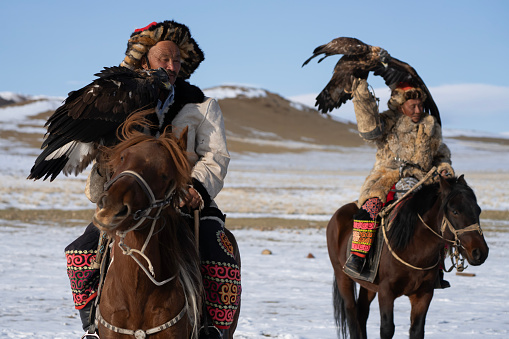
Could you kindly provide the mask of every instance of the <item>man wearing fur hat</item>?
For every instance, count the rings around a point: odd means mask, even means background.
[[[230,157],[227,149],[223,116],[217,102],[213,99],[205,97],[202,91],[186,81],[204,59],[203,53],[191,36],[188,27],[173,21],[165,21],[161,23],[153,23],[144,28],[136,30],[130,37],[124,59],[120,65],[132,69],[150,69],[165,68],[174,88],[164,102],[159,102],[156,112],[146,117],[158,128],[149,131],[154,135],[161,132],[169,125],[178,136],[184,128],[188,128],[187,150],[189,160],[192,165],[192,183],[188,191],[188,199],[181,205],[202,210],[202,218],[200,222],[200,246],[201,268],[205,291],[205,303],[208,323],[213,322],[211,326],[200,333],[200,338],[221,338],[223,330],[229,329],[240,301],[240,269],[232,254],[227,252],[229,242],[224,233],[224,216],[215,204],[214,199],[223,187]],[[88,320],[91,306],[96,295],[98,272],[91,267],[79,267],[83,274],[78,277],[74,276],[72,267],[67,264],[76,306],[80,311],[84,329],[87,330],[89,326]],[[94,251],[100,234],[91,223],[82,236],[65,249],[68,260],[84,250]],[[101,173],[102,165],[97,163],[87,185],[87,195],[93,202],[102,193],[104,178],[108,173]],[[219,297],[225,289],[229,291],[228,305]],[[226,272],[225,276],[216,277],[214,272]],[[82,290],[73,288],[82,285]]]
[[[375,164],[362,186],[358,203],[360,210],[354,217],[353,234],[351,253],[345,265],[345,272],[352,271],[358,273],[362,270],[379,224],[377,217],[383,206],[390,190],[396,183],[400,184],[402,180],[411,186],[419,181],[433,166],[437,166],[438,172],[443,176],[455,175],[451,165],[450,150],[442,141],[441,127],[434,117],[423,113],[423,103],[426,99],[426,95],[422,89],[413,87],[405,83],[400,83],[392,92],[388,104],[389,110],[379,114],[377,104],[374,97],[369,91],[367,81],[363,79],[356,79],[353,84],[352,96],[360,136],[366,140],[375,144],[377,148]],[[448,287],[447,281],[442,281],[442,287]]]

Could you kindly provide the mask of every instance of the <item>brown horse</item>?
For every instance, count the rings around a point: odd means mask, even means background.
[[[190,168],[184,152],[187,129],[178,140],[167,132],[156,138],[124,128],[124,141],[106,152],[113,179],[105,184],[105,192],[98,201],[93,220],[95,225],[114,239],[111,254],[112,260],[105,277],[96,314],[96,321],[100,338],[128,338],[126,334],[136,338],[197,338],[200,326],[203,295],[203,288],[200,270],[200,262],[193,231],[178,211],[179,201],[184,198],[190,178]],[[239,260],[237,244],[232,234],[227,232]],[[229,337],[233,337],[239,311],[230,330]]]
[[[352,233],[353,216],[358,210],[356,203],[350,203],[337,210],[327,226],[327,241],[329,254],[335,276],[333,299],[338,336],[346,337],[348,333],[352,339],[367,337],[366,326],[371,302],[378,293],[381,322],[380,338],[392,338],[395,330],[393,316],[394,300],[403,295],[409,296],[411,306],[410,338],[423,338],[426,314],[433,296],[435,283],[438,277],[441,256],[447,243],[458,250],[457,255],[463,256],[471,265],[481,265],[486,259],[489,251],[479,224],[480,209],[474,193],[462,176],[458,178],[446,179],[440,178],[440,183],[424,186],[405,203],[394,220],[389,231],[382,249],[377,278],[371,283],[360,280],[354,280],[344,273],[342,269],[349,253],[349,239]],[[356,298],[356,283],[360,284],[359,294]]]

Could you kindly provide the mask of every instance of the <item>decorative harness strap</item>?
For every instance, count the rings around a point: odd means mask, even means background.
[[[134,336],[137,339],[144,339],[149,335],[157,333],[169,328],[175,325],[178,321],[182,319],[187,310],[185,305],[179,313],[173,318],[167,322],[159,326],[146,330],[139,329],[135,331],[127,329],[120,328],[110,324],[104,319],[100,313],[99,304],[96,311],[97,313],[95,324],[97,326],[99,322],[104,326],[109,329],[117,333]]]

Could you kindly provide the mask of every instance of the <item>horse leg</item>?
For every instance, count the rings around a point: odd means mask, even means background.
[[[380,339],[388,339],[393,337],[395,331],[394,318],[394,303],[395,297],[390,293],[388,289],[383,290],[379,290],[378,296],[380,312],[381,323],[380,332]]]
[[[338,332],[338,338],[341,333],[343,338],[347,338],[347,328],[351,339],[362,339],[361,330],[357,316],[357,305],[355,293],[356,286],[354,281],[349,278],[344,272],[335,270],[335,280],[333,294],[333,299],[335,319]]]
[[[357,318],[359,322],[361,333],[361,338],[367,338],[367,331],[366,326],[369,315],[370,307],[371,302],[372,302],[376,295],[376,292],[371,291],[361,286],[359,293],[357,304]]]
[[[411,323],[409,335],[409,339],[417,339],[424,338],[425,318],[430,304],[433,297],[433,289],[426,292],[414,294],[409,296],[410,301],[411,305]]]

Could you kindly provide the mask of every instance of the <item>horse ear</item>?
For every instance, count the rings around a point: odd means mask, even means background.
[[[467,186],[468,186],[468,185],[465,179],[464,180],[464,176],[463,174],[457,179],[457,183]]]
[[[177,143],[181,150],[185,152],[187,151],[187,146],[188,130],[188,126],[186,126],[181,133],[178,139]]]
[[[440,190],[442,193],[442,195],[446,195],[450,193],[451,189],[451,186],[443,176],[439,175],[440,179]]]

